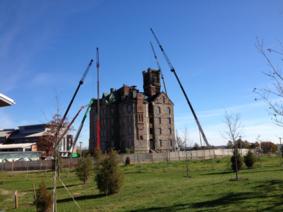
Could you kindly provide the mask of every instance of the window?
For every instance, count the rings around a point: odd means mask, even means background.
[[[143,122],[143,114],[141,113],[139,113],[137,114],[138,118],[138,122]]]
[[[132,111],[132,109],[131,105],[128,105],[127,107],[127,111],[130,112]]]
[[[159,133],[161,136],[162,132],[162,129],[160,127],[159,129]]]
[[[143,136],[141,134],[140,139],[141,140],[143,140]]]
[[[158,141],[160,142],[160,147],[162,147],[162,140]]]
[[[166,103],[166,99],[164,95],[163,98],[163,103]]]
[[[172,129],[170,127],[169,129],[169,133],[171,136],[172,132]]]
[[[170,146],[173,147],[173,143],[171,139],[170,142]]]
[[[163,123],[162,122],[160,117],[159,120],[159,124]]]
[[[167,109],[167,113],[170,114],[171,114],[171,110],[169,106]]]
[[[161,113],[161,108],[158,106],[157,105],[156,113],[159,114]]]
[[[168,124],[171,124],[171,118],[168,118]]]

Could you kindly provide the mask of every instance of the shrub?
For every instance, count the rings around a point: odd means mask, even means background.
[[[125,162],[125,166],[131,165],[130,164],[130,157],[126,157]]]
[[[117,155],[117,153],[113,151],[110,151],[110,152],[107,156],[102,159],[96,171],[96,175],[95,179],[97,186],[100,191],[101,192],[107,195],[112,194],[119,192],[120,189],[122,185],[123,177],[122,173],[120,170],[118,163],[119,163]]]
[[[255,153],[253,153],[250,151],[249,150],[246,156],[244,156],[244,161],[245,165],[249,168],[252,168],[255,162],[256,162],[256,158],[254,154]]]
[[[235,152],[234,152],[232,157],[231,158],[231,167],[234,172],[236,172],[236,163],[237,165],[237,170],[239,171],[242,167],[243,163],[243,159],[242,157],[238,152],[237,155],[237,160],[235,160]]]
[[[34,203],[36,207],[36,211],[39,212],[50,212],[52,208],[52,194],[48,191],[44,182],[41,182],[37,191],[36,192],[36,196],[34,202]]]
[[[99,169],[99,168],[104,157],[104,156],[101,151],[102,150],[95,150],[94,155],[94,168],[95,170]]]
[[[79,159],[79,163],[77,169],[76,168],[76,173],[80,180],[83,181],[84,184],[86,184],[86,183],[89,178],[92,168],[92,158],[89,156],[85,156],[87,157],[82,157]]]

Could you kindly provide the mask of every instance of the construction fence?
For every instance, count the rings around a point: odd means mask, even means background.
[[[123,154],[119,154],[121,163],[124,163],[127,157],[129,157],[131,164],[144,163],[149,163],[165,161],[170,161],[187,160],[185,159],[194,160],[203,160],[219,158],[227,156],[231,156],[233,153],[233,149],[211,149],[207,150],[203,150],[181,151],[170,152],[156,153],[145,153]],[[38,160],[36,161],[22,161],[4,162],[0,163],[0,171],[25,171],[36,170],[43,171],[52,170],[54,167],[54,160]],[[63,168],[73,168],[77,167],[79,158],[64,158],[59,162]],[[239,149],[239,153],[244,156],[250,150],[246,149]]]
[[[52,170],[54,167],[54,160],[39,160],[35,161],[16,161],[0,163],[0,171],[22,171],[39,170],[43,171]],[[69,158],[65,159],[61,159],[60,163],[63,168],[72,168],[77,167],[78,163],[78,159],[76,158]]]

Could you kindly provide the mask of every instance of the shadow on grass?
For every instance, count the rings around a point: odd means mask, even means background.
[[[84,185],[81,183],[78,183],[74,184],[66,185],[67,188],[78,186]],[[59,189],[64,188],[64,186],[58,186],[55,188]],[[53,188],[53,186],[49,187],[47,187],[47,189],[52,190]]]
[[[278,194],[274,193],[275,190],[282,191],[283,189],[283,180],[271,180],[269,181],[263,181],[260,185],[256,186],[254,192],[238,192],[236,193],[232,192],[225,195],[219,198],[212,200],[194,203],[192,205],[193,208],[212,207],[216,207],[220,205],[239,204],[241,200],[242,201],[250,201],[251,199],[260,199],[264,200],[266,198],[272,198],[274,202],[270,202],[272,205],[267,208],[264,208],[265,211],[267,209],[272,210],[276,210],[280,208],[278,207],[282,207],[283,194]]]
[[[257,202],[259,203],[267,198],[272,198],[272,202],[269,200],[269,206],[261,209],[268,211],[282,211],[283,193],[274,193],[274,190],[281,191],[283,190],[283,180],[271,180],[269,181],[263,181],[260,185],[256,186],[254,192],[231,192],[224,195],[216,199],[211,200],[192,203],[175,204],[175,205],[163,207],[152,207],[143,209],[131,210],[136,212],[159,211],[173,211],[194,209],[198,209],[202,208],[203,209],[207,208],[214,209],[212,208],[219,209],[218,206],[223,206],[235,204],[239,204],[243,201],[252,201],[252,199],[258,199]]]
[[[175,205],[164,207],[154,207],[141,209],[133,210],[129,210],[132,212],[143,212],[160,211],[172,212],[174,211],[183,210],[191,208],[191,205],[189,204],[175,204]]]
[[[76,183],[78,184],[74,184],[66,185],[67,188],[78,186],[83,185],[82,183]],[[35,190],[31,189],[28,189],[23,191],[27,192],[32,192]],[[53,190],[53,186],[49,186],[51,187],[47,187],[48,190]],[[55,188],[59,189],[64,188],[64,186],[58,186]],[[35,189],[38,189],[38,187],[37,185]]]
[[[201,175],[218,175],[229,174],[233,173],[231,169],[231,172],[230,170],[228,171],[214,172],[204,173],[199,174]]]
[[[84,200],[95,199],[103,197],[105,197],[105,195],[103,194],[96,194],[92,195],[87,195],[74,197],[76,201]],[[74,200],[70,197],[71,198],[60,199],[56,201],[59,203],[64,203],[69,202]]]

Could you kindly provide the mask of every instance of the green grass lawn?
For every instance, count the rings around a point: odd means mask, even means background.
[[[94,174],[87,184],[83,185],[77,178],[73,170],[63,170],[61,177],[64,182],[75,197],[82,210],[79,210],[61,184],[58,181],[58,191],[57,195],[58,205],[58,211],[174,211],[283,211],[283,168],[278,157],[264,157],[259,160],[254,169],[244,169],[240,171],[240,181],[234,181],[235,175],[231,172],[229,158],[215,160],[199,161],[189,161],[189,168],[191,177],[186,177],[185,161],[179,162],[159,163],[135,165],[131,165],[127,167],[122,167],[124,174],[124,183],[120,193],[109,196],[100,195],[94,184]],[[21,172],[0,172],[0,212],[2,208],[7,211],[35,211],[35,208],[32,204],[33,200],[33,183],[37,187],[41,180],[45,181],[51,191],[52,172],[35,172],[31,173]],[[13,209],[13,194],[16,189],[19,193],[19,209]]]

